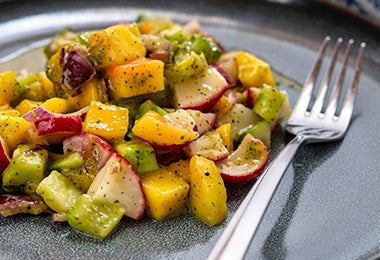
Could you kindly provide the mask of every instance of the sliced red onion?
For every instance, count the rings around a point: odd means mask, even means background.
[[[66,54],[61,54],[61,61],[63,62],[62,67],[63,65],[63,70],[61,78],[61,83],[70,90],[75,90],[89,80],[95,75],[96,71],[86,57],[81,53],[76,50],[71,50]]]
[[[43,202],[42,198],[36,195],[18,195],[2,194],[0,197],[0,214],[4,217],[6,217],[21,213],[38,214],[48,211],[47,205]]]
[[[24,119],[32,123],[33,123],[36,121],[44,118],[53,117],[55,116],[55,114],[40,106],[30,111],[23,116]]]

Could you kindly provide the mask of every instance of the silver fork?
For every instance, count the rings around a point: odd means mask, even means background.
[[[315,85],[321,68],[327,47],[331,39],[328,35],[322,43],[319,50],[318,57],[306,80],[303,88],[295,105],[291,116],[286,125],[286,130],[295,136],[268,167],[256,182],[231,219],[209,256],[208,260],[219,259],[239,259],[243,258],[269,204],[288,166],[302,143],[326,142],[339,140],[343,138],[349,125],[354,105],[355,96],[361,71],[362,59],[365,46],[365,42],[361,42],[355,65],[355,70],[341,110],[339,103],[343,83],[350,54],[354,40],[349,40],[346,47],[341,68],[337,80],[330,91],[330,84],[336,61],[343,41],[340,37],[335,43],[330,63],[318,89]]]

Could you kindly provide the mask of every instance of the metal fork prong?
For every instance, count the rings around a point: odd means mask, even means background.
[[[322,64],[324,55],[327,45],[331,39],[331,37],[330,36],[326,36],[323,41],[319,49],[318,56],[318,57],[313,66],[306,79],[303,87],[295,105],[294,106],[293,111],[306,111],[308,107],[312,97],[314,86]]]
[[[326,101],[326,93],[329,86],[331,77],[333,73],[340,47],[343,40],[342,38],[338,38],[334,46],[333,52],[329,67],[328,68],[321,83],[321,85],[317,95],[316,96],[315,101],[310,104],[308,109],[311,113],[315,113],[320,114],[318,113],[324,112]]]
[[[351,84],[345,99],[343,107],[339,116],[340,120],[345,121],[348,128],[348,123],[351,119],[351,116],[353,111],[357,88],[361,72],[363,56],[364,50],[366,46],[366,42],[361,42],[357,58],[355,65],[355,70],[354,75],[352,79]]]
[[[347,68],[348,60],[354,40],[350,39],[347,44],[346,47],[345,53],[343,59],[343,61],[339,75],[333,88],[326,110],[325,114],[331,116],[336,116],[337,112],[337,107],[339,98],[341,94],[341,91],[345,76],[346,68]]]

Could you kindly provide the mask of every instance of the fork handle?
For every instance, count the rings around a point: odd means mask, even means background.
[[[285,172],[300,146],[305,140],[305,138],[301,136],[296,136],[289,142],[272,163],[268,166],[264,172],[256,182],[238,208],[216,244],[207,260],[222,259],[243,259],[244,256],[257,229],[268,206]]]

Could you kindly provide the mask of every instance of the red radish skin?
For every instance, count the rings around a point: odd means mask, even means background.
[[[6,143],[4,139],[0,136],[0,176],[8,166],[10,162],[10,160],[9,151]]]
[[[120,206],[124,208],[126,212],[126,216],[136,220],[140,220],[143,217],[145,209],[145,197],[142,188],[141,180],[132,165],[123,157],[117,153],[113,153],[102,169],[98,172],[87,193],[94,198],[107,201],[110,203],[119,203]]]
[[[76,134],[82,132],[82,121],[81,117],[77,116],[67,116],[61,115],[63,116],[48,117],[42,118],[34,122],[35,128],[36,126],[38,136],[43,136],[57,134]]]
[[[212,130],[215,125],[216,121],[216,114],[214,113],[204,113],[198,110],[193,110],[187,109],[189,110],[186,110],[195,121],[196,123],[196,129],[193,129],[196,131],[201,135],[208,131]]]
[[[101,169],[113,153],[113,149],[111,145],[100,137],[96,135],[89,133],[79,133],[81,134],[74,135],[67,138],[63,141],[63,150],[65,154],[73,152],[80,152],[85,162],[85,167],[88,169],[93,168],[94,162],[96,165],[95,167],[97,171]]]
[[[248,134],[243,140],[235,151],[229,155],[226,159],[217,162],[217,166],[224,181],[229,184],[241,184],[245,183],[254,178],[260,175],[263,171],[268,161],[269,157],[269,153],[267,148],[263,142],[259,139],[252,136]]]
[[[193,81],[186,82],[176,85],[174,89],[174,96],[176,103],[177,108],[198,110],[202,112],[209,112],[216,103],[224,93],[227,88],[228,88],[228,84],[224,77],[218,72],[216,68],[209,67],[205,76]]]

